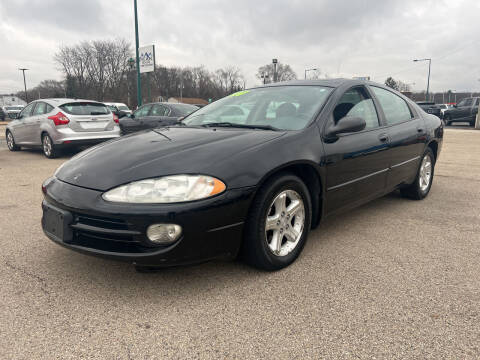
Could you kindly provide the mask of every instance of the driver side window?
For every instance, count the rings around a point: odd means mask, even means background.
[[[21,111],[19,117],[23,119],[23,118],[27,118],[27,117],[31,116],[32,109],[33,109],[36,103],[32,103],[28,105]]]
[[[364,119],[366,123],[365,130],[379,127],[379,119],[372,99],[363,87],[357,87],[346,91],[340,99],[333,112],[334,120],[336,124],[341,118],[348,116],[353,117],[359,117]]]

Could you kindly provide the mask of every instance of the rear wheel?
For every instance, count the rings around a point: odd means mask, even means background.
[[[291,264],[300,254],[306,241],[311,224],[311,217],[312,209],[310,196],[307,188],[300,178],[291,174],[283,174],[268,181],[259,191],[253,203],[246,223],[244,240],[242,246],[242,254],[246,261],[255,267],[267,270],[278,270]]]
[[[7,131],[6,135],[6,139],[7,145],[10,151],[18,151],[21,149],[20,146],[16,145],[13,135],[10,131]]]
[[[43,134],[42,137],[42,147],[44,155],[48,158],[54,158],[58,157],[60,153],[58,149],[54,144],[51,138],[48,134]]]
[[[421,160],[420,164],[415,181],[410,186],[401,189],[401,194],[406,197],[413,199],[418,200],[424,199],[428,194],[431,188],[433,180],[434,173],[435,159],[433,152],[431,148],[427,148]]]

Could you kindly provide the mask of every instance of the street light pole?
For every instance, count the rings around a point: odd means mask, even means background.
[[[137,105],[139,108],[142,104],[142,100],[141,81],[140,71],[139,56],[139,44],[138,25],[137,4],[137,0],[134,0],[134,4],[135,24],[135,28],[136,52],[136,56],[137,78]]]
[[[310,71],[317,71],[317,68],[314,68],[310,69],[305,69],[305,81],[307,78],[307,72]]]
[[[429,91],[430,76],[431,70],[431,58],[426,58],[424,59],[415,59],[413,60],[414,62],[427,61],[429,62],[428,75],[427,84],[426,97],[426,101],[428,101]]]
[[[25,93],[25,97],[27,104],[28,102],[28,97],[26,83],[25,75],[25,71],[30,70],[26,68],[19,68],[19,70],[23,72],[24,87]]]

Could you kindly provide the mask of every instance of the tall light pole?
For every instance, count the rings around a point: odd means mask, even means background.
[[[313,69],[305,69],[305,81],[307,78],[307,72],[312,71],[316,71],[319,69],[315,68],[311,68]]]
[[[134,5],[135,23],[135,27],[136,53],[136,57],[137,79],[137,105],[138,107],[142,105],[142,101],[141,80],[140,72],[139,55],[139,43],[138,26],[137,5],[137,0],[134,0]]]
[[[27,104],[28,102],[28,97],[26,83],[25,75],[25,71],[30,70],[26,68],[19,68],[19,70],[23,72],[24,87],[25,93],[25,97]]]
[[[413,60],[414,62],[427,61],[429,62],[428,75],[427,84],[426,97],[426,101],[428,101],[429,89],[430,78],[431,64],[431,58],[426,58],[424,59],[415,59]]]

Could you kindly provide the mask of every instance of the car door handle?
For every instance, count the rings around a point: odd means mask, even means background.
[[[379,136],[379,140],[382,142],[386,142],[390,139],[389,138],[388,134],[380,134]]]

